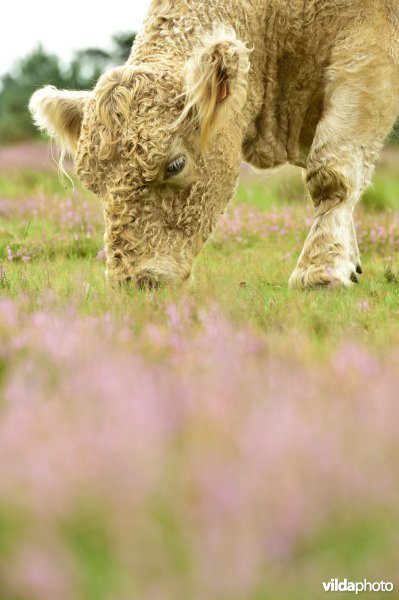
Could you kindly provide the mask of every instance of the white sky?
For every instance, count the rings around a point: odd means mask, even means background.
[[[46,50],[52,51],[65,59],[69,59],[73,51],[87,47],[97,47],[107,49],[113,33],[139,30],[151,0],[63,0],[9,0],[2,3],[0,33],[0,75],[7,71],[17,59],[22,58],[40,42]]]

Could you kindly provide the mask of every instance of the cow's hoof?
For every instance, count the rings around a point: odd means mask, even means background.
[[[357,267],[348,261],[341,260],[338,264],[332,265],[321,265],[297,266],[293,272],[289,280],[289,287],[292,289],[311,289],[321,287],[328,287],[333,289],[340,288],[348,288],[355,284],[360,283],[357,274],[356,276]]]

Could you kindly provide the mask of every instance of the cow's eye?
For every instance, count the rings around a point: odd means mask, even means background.
[[[186,160],[185,157],[181,156],[176,159],[167,165],[166,172],[167,177],[171,177],[177,175],[182,172],[186,164]]]

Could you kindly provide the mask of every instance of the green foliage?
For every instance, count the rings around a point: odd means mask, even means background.
[[[399,118],[398,118],[392,131],[389,139],[394,142],[399,143]]]
[[[113,37],[111,50],[109,52],[96,48],[89,48],[76,52],[69,64],[63,65],[58,57],[45,51],[40,45],[26,57],[17,62],[10,72],[1,78],[0,103],[0,144],[17,142],[34,137],[38,135],[28,110],[29,98],[36,89],[48,84],[67,89],[90,89],[103,71],[107,68],[125,61],[128,57],[135,37],[135,33],[121,33]]]
[[[130,54],[132,46],[134,42],[136,35],[135,33],[128,33],[118,33],[113,36],[113,41],[114,47],[113,56],[116,61],[120,63],[125,62],[128,58]]]
[[[22,140],[35,134],[35,130],[27,108],[28,100],[32,92],[39,86],[47,83],[62,87],[65,81],[61,70],[59,61],[56,56],[46,53],[41,46],[20,62],[12,72],[4,76],[2,80],[3,88],[0,95],[0,143]]]

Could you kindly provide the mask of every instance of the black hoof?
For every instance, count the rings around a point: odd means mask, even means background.
[[[358,284],[359,282],[359,280],[356,274],[354,273],[352,273],[350,278],[352,282]]]
[[[359,264],[358,266],[357,264],[356,271],[358,274],[363,274],[363,271],[361,265]]]

